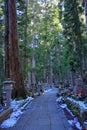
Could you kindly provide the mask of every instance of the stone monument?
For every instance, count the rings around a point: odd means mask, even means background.
[[[76,77],[75,83],[74,92],[76,95],[79,91],[83,92],[83,89],[84,85],[82,77],[79,75],[77,79]]]
[[[7,80],[3,82],[3,103],[5,108],[6,108],[10,107],[11,103],[11,98],[12,88],[14,83],[15,82],[10,79],[7,79]]]

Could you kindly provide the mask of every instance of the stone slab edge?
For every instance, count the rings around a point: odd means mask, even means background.
[[[5,120],[9,118],[11,113],[13,112],[13,109],[11,108],[9,108],[0,113],[0,124]]]

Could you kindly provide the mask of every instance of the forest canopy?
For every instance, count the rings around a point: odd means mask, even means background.
[[[55,82],[55,83],[62,82],[66,77],[70,80],[70,77],[71,66],[73,62],[72,70],[76,72],[74,73],[83,75],[84,71],[86,71],[87,67],[87,39],[86,35],[87,29],[87,19],[85,15],[86,13],[87,15],[87,8],[86,4],[87,4],[85,0],[64,0],[28,0],[17,0],[12,3],[11,4],[17,5],[16,6],[13,11],[14,12],[16,11],[14,19],[9,17],[11,16],[12,18],[12,13],[10,12],[12,9],[10,5],[10,0],[5,0],[7,1],[0,0],[0,84],[2,84],[6,77],[7,78],[13,78],[14,81],[18,78],[15,75],[11,76],[11,72],[13,70],[15,74],[16,69],[14,64],[17,63],[16,67],[19,66],[19,72],[22,76],[20,77],[20,81],[24,81],[19,85],[24,85],[27,81],[31,87],[31,84],[35,84],[39,81],[45,82],[49,81],[50,83]],[[10,38],[10,41],[9,39],[8,32],[10,35],[9,28],[12,32],[13,26],[15,27],[16,25],[17,24],[17,29],[14,33],[14,29],[12,33],[13,34]],[[15,51],[11,56],[12,49],[10,51],[8,46],[12,46]],[[13,20],[14,21],[17,23],[14,25],[11,24],[14,23]],[[17,44],[17,48],[13,47]],[[13,65],[10,65],[12,61],[13,61]],[[12,70],[11,70],[11,66],[14,66]],[[13,42],[13,41],[17,40],[17,42]],[[13,56],[15,58],[10,58]],[[5,56],[9,56],[8,58]],[[7,41],[6,39],[7,36]]]

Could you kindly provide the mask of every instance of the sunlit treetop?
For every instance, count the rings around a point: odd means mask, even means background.
[[[39,4],[49,4],[58,5],[58,2],[61,0],[37,0]]]

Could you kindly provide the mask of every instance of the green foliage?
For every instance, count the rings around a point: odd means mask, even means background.
[[[65,38],[65,44],[67,45],[63,45],[66,47],[64,49],[65,53],[65,57],[68,58],[67,61],[68,64],[72,59],[75,63],[77,71],[81,70],[80,71],[81,73],[82,69],[82,62],[84,55],[84,50],[83,52],[84,45],[83,38],[82,36],[84,23],[81,20],[81,18],[83,14],[83,10],[81,4],[81,2],[79,0],[75,1],[67,0],[65,1],[64,2],[64,12],[63,10],[61,15],[61,10],[60,11],[60,17],[62,14],[62,19],[61,17],[62,21],[63,29],[63,34]],[[61,5],[60,8],[61,9]]]
[[[65,103],[66,103],[68,107],[76,117],[79,117],[80,115],[80,109],[79,105],[78,105],[75,103],[68,100],[66,100]]]
[[[20,47],[20,55],[21,59],[20,59],[22,67],[22,72],[24,76],[24,80],[26,80],[28,75],[28,72],[31,72],[33,69],[36,73],[36,77],[37,81],[40,80],[47,81],[43,78],[46,72],[46,77],[50,77],[51,65],[51,61],[52,63],[53,75],[57,75],[57,78],[63,79],[66,77],[70,78],[70,61],[73,61],[77,71],[81,71],[80,70],[82,59],[83,48],[84,48],[85,60],[87,64],[87,53],[86,55],[87,47],[87,41],[86,34],[82,31],[84,31],[84,21],[82,20],[83,10],[82,6],[81,5],[81,1],[77,0],[75,1],[69,0],[65,0],[64,3],[64,10],[62,10],[62,6],[60,3],[57,5],[51,4],[52,2],[55,3],[54,1],[46,1],[46,3],[39,4],[37,1],[33,0],[34,1],[30,0],[27,2],[29,2],[27,6],[24,0],[18,0],[16,1],[17,5],[17,12],[19,12],[17,15],[18,26],[18,30]],[[0,46],[1,48],[4,40],[3,34],[4,32],[4,23],[3,19],[4,17],[4,13],[3,6],[0,6],[0,15],[3,17],[0,17]],[[38,44],[37,47],[33,48],[31,46],[32,42],[34,45],[36,35],[38,35],[38,39],[37,40]],[[32,52],[34,55],[36,64],[34,68],[32,66],[31,62],[32,56]],[[0,0],[0,4],[3,3],[3,0]],[[2,54],[0,50],[0,58]]]

